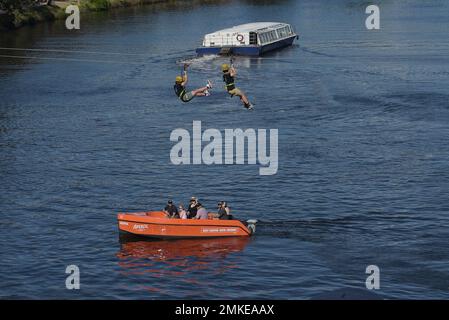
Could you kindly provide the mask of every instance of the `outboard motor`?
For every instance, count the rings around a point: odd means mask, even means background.
[[[247,227],[250,231],[252,236],[255,233],[256,229],[256,223],[259,221],[256,219],[251,219],[246,221],[247,223]]]

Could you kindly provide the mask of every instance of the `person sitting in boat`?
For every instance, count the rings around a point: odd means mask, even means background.
[[[234,67],[227,64],[223,64],[222,66],[223,78],[227,92],[233,97],[234,95],[239,97],[243,104],[246,109],[251,110],[253,107],[249,101],[247,97],[240,89],[235,86],[235,81],[236,71]]]
[[[209,96],[210,94],[208,90],[212,88],[212,83],[208,80],[206,86],[192,91],[188,91],[186,90],[186,86],[188,81],[187,70],[187,64],[185,64],[184,67],[183,76],[177,76],[175,82],[174,88],[175,94],[179,97],[181,101],[185,102],[189,102],[190,101],[196,96]]]
[[[208,219],[208,211],[200,204],[199,203],[197,213],[195,217],[195,219]]]
[[[187,212],[184,207],[183,204],[180,204],[179,207],[179,211],[178,209],[179,213],[180,219],[187,219]]]
[[[169,200],[167,203],[167,204],[164,209],[164,211],[166,214],[168,218],[179,218],[179,215],[178,210],[175,205],[174,205],[172,200]]]
[[[188,219],[194,219],[197,214],[198,207],[200,204],[197,199],[196,197],[191,197],[189,204],[189,206],[187,210],[187,215]]]
[[[232,220],[233,218],[231,214],[230,213],[230,209],[225,201],[220,201],[218,204],[218,218],[221,220]]]

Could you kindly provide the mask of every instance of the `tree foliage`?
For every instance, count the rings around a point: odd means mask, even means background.
[[[37,1],[33,0],[0,0],[0,9],[9,13],[13,12],[15,10],[22,10],[32,5]]]

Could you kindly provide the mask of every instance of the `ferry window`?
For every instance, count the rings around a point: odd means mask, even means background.
[[[278,30],[278,32],[279,38],[283,38],[285,36],[284,29],[285,28],[282,28]]]
[[[288,27],[284,27],[279,30],[280,31],[279,34],[280,32],[280,37],[286,37],[288,34]]]
[[[262,35],[262,40],[264,43],[268,42],[268,38],[266,33],[265,33],[263,34]]]

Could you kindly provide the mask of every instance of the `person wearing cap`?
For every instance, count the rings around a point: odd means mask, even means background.
[[[187,215],[188,219],[193,219],[197,215],[197,211],[200,204],[201,205],[198,201],[196,197],[191,197],[187,211]]]
[[[186,63],[184,66],[183,76],[177,76],[175,80],[174,90],[179,99],[184,102],[188,102],[192,100],[195,96],[209,96],[210,94],[208,90],[212,88],[212,83],[208,80],[206,86],[192,91],[188,91],[186,90],[186,86],[188,81],[187,70],[188,65]]]
[[[164,211],[166,214],[168,218],[179,218],[179,215],[178,210],[175,205],[174,205],[172,200],[169,200],[167,203],[167,204],[164,209]]]
[[[225,81],[225,85],[227,92],[232,96],[230,97],[237,96],[238,96],[242,102],[245,108],[249,110],[253,109],[252,105],[249,101],[247,97],[244,93],[244,92],[235,86],[235,81],[236,71],[233,65],[226,64],[222,64],[223,80],[224,83]]]

